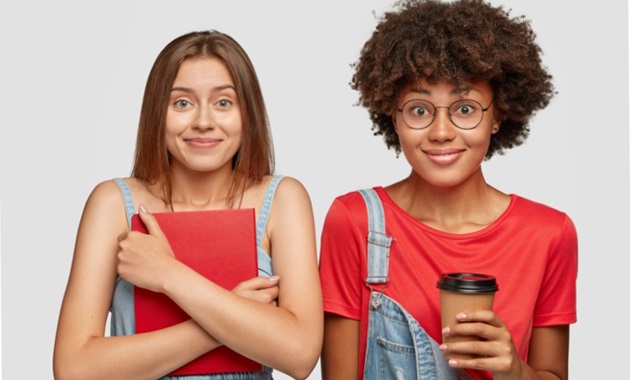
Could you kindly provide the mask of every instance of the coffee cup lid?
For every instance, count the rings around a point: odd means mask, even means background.
[[[441,275],[437,285],[439,289],[462,293],[478,294],[481,293],[493,293],[498,291],[498,285],[494,276],[476,273],[461,273],[445,273]]]

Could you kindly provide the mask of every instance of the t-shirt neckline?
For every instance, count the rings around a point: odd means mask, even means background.
[[[466,233],[454,233],[443,231],[427,225],[424,223],[414,218],[393,201],[385,189],[381,185],[373,188],[381,199],[383,203],[387,203],[391,207],[398,213],[402,215],[412,223],[422,229],[428,232],[446,237],[459,239],[470,238],[484,235],[490,233],[502,223],[509,215],[517,202],[519,197],[514,194],[508,194],[510,197],[510,201],[508,206],[498,218],[489,225],[479,230]]]

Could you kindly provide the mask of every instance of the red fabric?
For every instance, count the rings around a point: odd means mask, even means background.
[[[386,231],[393,239],[390,254],[389,274],[390,285],[384,292],[400,303],[437,342],[442,342],[439,306],[439,292],[436,285],[440,273],[461,271],[484,273],[496,276],[500,288],[495,297],[495,311],[508,327],[521,359],[526,360],[532,327],[572,324],[576,322],[577,238],[574,224],[567,215],[550,207],[513,195],[508,209],[491,225],[479,231],[465,234],[452,234],[433,229],[415,220],[395,204],[380,186],[376,190],[384,206]],[[322,231],[320,266],[325,311],[361,321],[359,364],[359,378],[362,378],[366,342],[369,289],[365,284],[367,273],[367,211],[362,196],[357,192],[352,192],[335,199],[328,212]],[[489,373],[470,373],[477,379],[490,379]]]

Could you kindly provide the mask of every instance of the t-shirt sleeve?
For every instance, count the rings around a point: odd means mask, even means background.
[[[361,237],[360,229],[357,225],[357,218],[348,208],[346,203],[336,199],[331,206],[326,216],[322,230],[320,258],[319,267],[323,294],[324,310],[350,319],[359,320],[361,316],[361,292],[364,281],[361,277],[362,255],[365,255],[366,236]],[[367,216],[364,221],[367,223]]]
[[[543,280],[534,315],[533,325],[538,327],[570,324],[577,322],[576,303],[576,286],[578,263],[578,245],[576,229],[571,219],[565,214],[562,226],[556,240],[551,247]]]

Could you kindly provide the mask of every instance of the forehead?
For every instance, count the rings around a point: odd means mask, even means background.
[[[403,97],[410,94],[416,94],[430,96],[465,96],[473,93],[477,93],[483,96],[493,93],[490,84],[486,81],[475,81],[465,82],[457,84],[453,83],[440,81],[436,82],[430,82],[425,79],[420,79],[420,80],[406,84],[399,92],[399,97]]]
[[[229,71],[225,63],[221,59],[214,57],[197,57],[184,60],[179,67],[175,80],[174,86],[178,86],[182,85],[187,87],[228,85],[233,85],[233,80]]]

